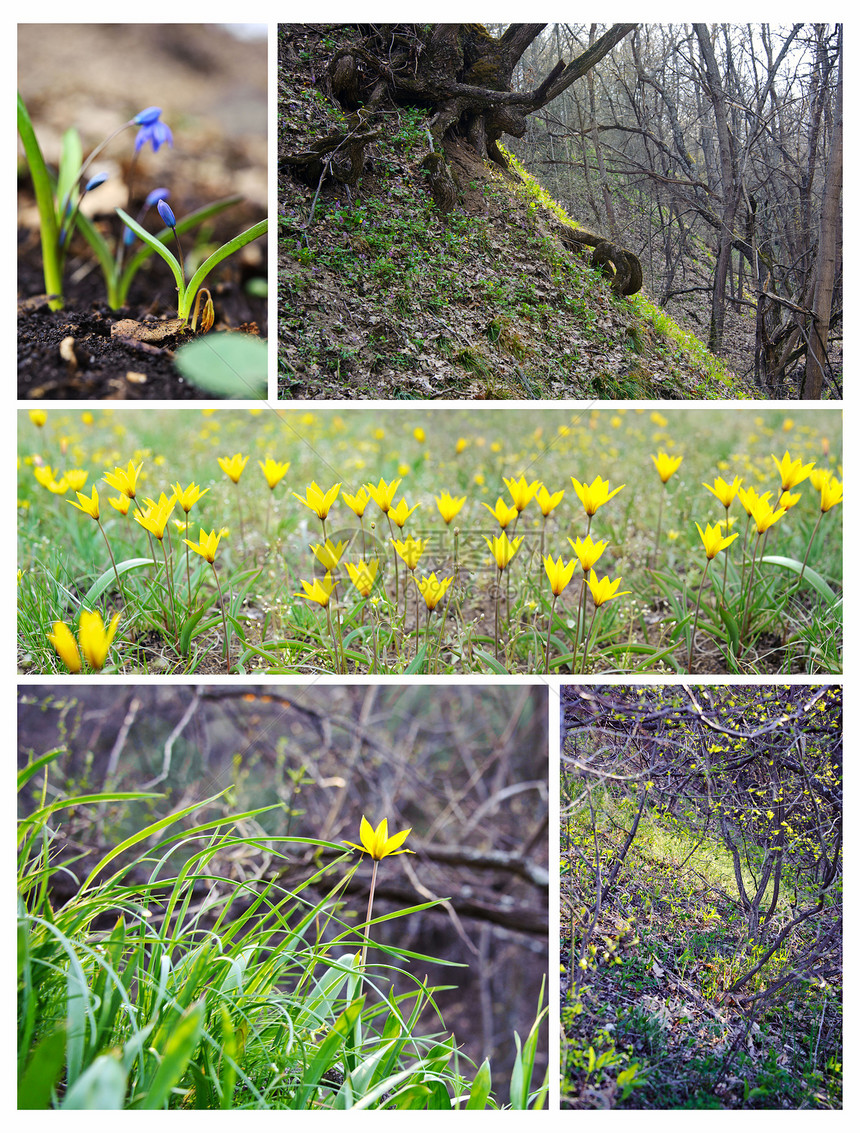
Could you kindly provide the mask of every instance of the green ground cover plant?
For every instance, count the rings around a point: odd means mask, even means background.
[[[563,688],[561,877],[562,975],[562,1104],[568,1108],[725,1109],[840,1109],[842,1100],[842,840],[841,689],[834,686],[728,686],[694,689],[605,687]]]
[[[841,426],[838,412],[788,415],[782,411],[621,409],[569,412],[468,412],[427,414],[273,410],[66,413],[37,410],[22,415],[19,450],[19,664],[22,671],[439,673],[610,672],[837,673],[841,671]]]

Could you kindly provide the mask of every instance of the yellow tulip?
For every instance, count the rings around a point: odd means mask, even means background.
[[[101,616],[97,611],[89,611],[83,609],[80,616],[78,633],[81,649],[88,663],[93,670],[100,671],[104,665],[110,645],[114,637],[121,614],[116,613],[106,629]]]
[[[369,854],[374,861],[381,861],[384,857],[404,853],[411,853],[415,851],[400,848],[411,831],[411,827],[389,837],[387,827],[387,819],[383,819],[375,830],[363,815],[360,826],[361,845],[346,841],[345,844],[362,852]]]
[[[248,457],[243,457],[239,452],[230,457],[218,457],[218,463],[222,470],[234,483],[238,483],[248,459]]]

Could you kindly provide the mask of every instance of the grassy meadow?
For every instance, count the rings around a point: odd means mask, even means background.
[[[399,673],[836,673],[841,671],[841,417],[839,412],[737,408],[470,409],[438,410],[167,409],[21,412],[19,424],[18,495],[18,669],[25,673]]]

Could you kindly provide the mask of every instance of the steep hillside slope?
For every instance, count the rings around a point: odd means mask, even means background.
[[[591,266],[592,248],[574,252],[567,238],[576,225],[514,161],[509,175],[479,158],[466,143],[447,145],[445,156],[455,185],[454,201],[441,201],[425,108],[397,107],[382,99],[372,111],[343,109],[331,91],[328,66],[357,33],[351,26],[283,25],[279,30],[279,394],[283,398],[382,399],[744,398],[757,396],[707,351],[698,339],[680,328],[641,292],[626,298],[613,293],[608,278]]]

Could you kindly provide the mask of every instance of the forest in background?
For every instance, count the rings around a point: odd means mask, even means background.
[[[538,114],[528,118],[526,134],[511,146],[552,195],[573,215],[602,228],[613,242],[630,244],[642,261],[646,285],[657,302],[682,322],[697,326],[711,349],[773,397],[789,393],[796,379],[802,398],[841,397],[842,275],[842,28],[834,25],[657,25],[641,24],[600,63]],[[581,51],[598,37],[601,27],[555,24],[534,41],[523,56],[516,83],[524,89],[556,59]]]
[[[562,687],[561,809],[562,1105],[569,1108],[740,1109],[839,1109],[842,1104],[842,846],[843,812],[841,687],[785,686]]]

